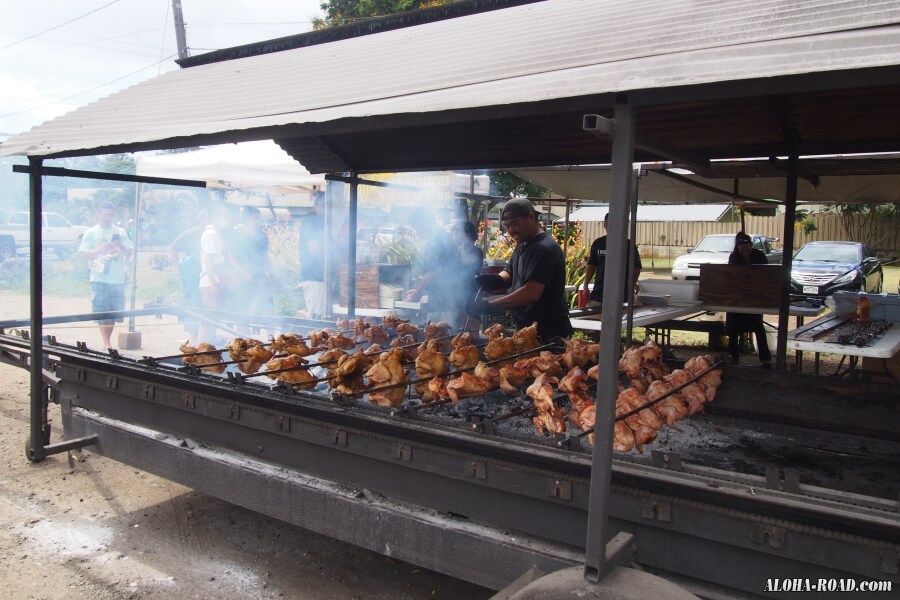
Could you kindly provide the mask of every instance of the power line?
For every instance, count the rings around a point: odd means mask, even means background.
[[[73,22],[77,21],[106,8],[120,1],[118,0],[112,0],[111,2],[73,19],[31,35],[13,42],[5,46],[0,47],[0,51],[28,40],[60,28]]]
[[[51,48],[20,54],[9,55],[0,57],[0,60],[4,60],[22,58],[30,56],[74,48],[110,41],[117,44],[124,44],[135,47],[156,49],[155,45],[116,41],[120,38],[126,38],[139,34],[158,30],[154,28],[149,28],[107,37],[103,37],[89,36],[95,38],[89,40]],[[142,54],[135,52],[130,53],[139,56],[147,56],[147,54]],[[125,50],[117,49],[116,52],[126,52]]]
[[[130,73],[81,92],[47,103],[27,109],[1,115],[0,118],[5,118],[25,113],[64,102],[73,98],[83,95],[132,76],[142,71],[157,65],[176,56],[174,53],[158,61]]]

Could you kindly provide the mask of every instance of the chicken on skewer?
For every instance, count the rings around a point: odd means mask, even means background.
[[[688,416],[688,405],[680,394],[675,393],[652,405],[651,408],[655,413],[665,420],[667,425],[677,430],[676,422],[685,418]],[[645,395],[646,401],[651,402],[658,399],[672,390],[672,386],[664,380],[656,380],[651,383]]]
[[[439,350],[439,340],[429,340],[422,344],[425,348],[420,350],[415,360],[415,368],[419,381],[416,385],[416,392],[421,397],[424,402],[430,402],[434,400],[430,391],[428,380],[445,375],[449,369],[447,357]]]
[[[552,384],[558,383],[558,378],[541,373],[527,389],[526,394],[532,398],[537,414],[532,420],[539,434],[543,435],[547,432],[552,433],[562,433],[566,432],[566,426],[563,409],[556,405],[554,401]]]
[[[714,401],[717,389],[722,383],[722,369],[715,369],[703,375],[697,382],[705,390],[708,402]],[[712,367],[710,357],[701,355],[693,358],[685,363],[684,370],[688,371],[691,375],[695,377]]]
[[[407,322],[402,322],[396,326],[395,329],[397,336],[417,336],[421,330],[416,326]]]
[[[470,369],[476,366],[480,359],[478,348],[473,345],[473,341],[469,332],[463,332],[454,337],[451,342],[453,349],[449,356],[450,363],[458,370]]]
[[[483,363],[479,363],[473,372],[465,371],[458,377],[449,381],[446,386],[447,393],[453,403],[457,403],[463,398],[480,396],[499,386],[499,374],[496,369],[489,367]]]
[[[516,348],[514,339],[510,337],[503,337],[501,335],[489,339],[484,351],[485,358],[490,362],[499,361],[504,358],[512,355],[516,353]],[[499,367],[508,364],[513,361],[506,361],[497,363]]]
[[[569,370],[575,367],[585,368],[590,364],[596,364],[598,360],[600,346],[599,343],[590,343],[580,338],[573,337],[565,341],[566,346],[566,350],[563,354],[563,362]]]
[[[657,432],[663,425],[655,413],[648,408],[644,408],[637,413],[625,418],[624,422],[634,432],[634,443],[640,453],[643,445],[651,442],[656,438]],[[635,388],[628,388],[620,393],[616,402],[616,417],[621,416],[646,404],[648,399]]]
[[[286,333],[278,336],[277,338],[273,337],[269,348],[274,352],[302,356],[308,356],[324,350],[324,347],[308,347],[304,338],[292,333]]]
[[[235,338],[228,347],[229,354],[232,361],[237,361],[237,365],[241,372],[247,375],[256,373],[262,365],[269,361],[274,356],[273,352],[267,349],[263,343],[258,340],[253,339]]]
[[[537,321],[531,325],[520,329],[514,333],[512,337],[515,347],[515,353],[520,354],[539,347],[541,344],[537,336]]]
[[[266,363],[266,370],[273,371],[285,369],[289,370],[267,375],[270,378],[301,385],[297,385],[297,389],[314,389],[317,384],[316,377],[310,373],[307,368],[303,368],[308,362],[306,359],[298,355],[289,355],[279,358],[274,358]]]
[[[382,326],[386,328],[391,328],[396,330],[400,325],[408,325],[409,321],[400,318],[394,315],[388,315],[383,318]],[[397,333],[400,335],[400,332]]]
[[[405,386],[396,385],[405,381],[405,375],[401,360],[402,351],[395,349],[381,355],[379,359],[365,373],[371,387],[378,387],[395,385],[398,386],[368,394],[370,402],[382,406],[398,406],[402,401],[405,394]]]
[[[366,370],[372,366],[372,358],[365,355],[361,350],[353,354],[344,354],[339,358],[337,363],[328,373],[330,387],[338,393],[351,394],[366,388],[363,376]]]
[[[364,330],[363,335],[371,344],[384,344],[391,338],[379,325],[371,325]]]
[[[708,399],[707,394],[705,389],[696,383],[691,383],[678,392],[687,403],[689,416],[702,412]],[[677,387],[687,383],[693,376],[688,371],[677,369],[665,377],[665,381],[673,387]]]
[[[222,360],[221,352],[217,353],[206,353],[217,351],[214,345],[207,343],[201,343],[196,347],[188,346],[186,340],[178,349],[186,355],[181,359],[184,364],[196,366],[204,370],[222,374],[227,366],[220,364]],[[202,365],[215,364],[215,366],[204,366]],[[195,356],[194,355],[198,353],[204,353]]]
[[[336,334],[328,337],[325,343],[327,348],[330,349],[338,348],[346,350],[351,350],[355,348],[356,342],[351,338],[346,337],[341,334]]]

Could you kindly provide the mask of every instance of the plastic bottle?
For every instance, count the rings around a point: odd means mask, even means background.
[[[868,323],[870,319],[870,304],[867,297],[860,295],[857,301],[855,322],[862,324]]]

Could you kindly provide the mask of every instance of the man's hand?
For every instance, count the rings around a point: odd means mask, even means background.
[[[488,292],[492,291],[505,289],[507,285],[504,279],[499,274],[484,274],[482,275],[478,275],[475,279],[478,286],[483,290]]]
[[[485,315],[497,314],[502,311],[502,309],[491,304],[487,299],[480,298],[468,302],[465,309],[467,314],[474,317],[478,317]]]

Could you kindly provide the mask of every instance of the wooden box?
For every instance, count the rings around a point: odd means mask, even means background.
[[[771,308],[779,306],[782,272],[782,265],[749,265],[703,264],[700,269],[699,299],[706,304],[716,306],[730,306],[754,308]]]

